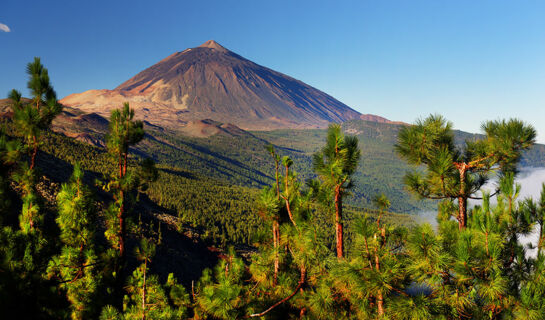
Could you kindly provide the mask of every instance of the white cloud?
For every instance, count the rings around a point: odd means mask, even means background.
[[[6,25],[2,23],[0,23],[0,31],[9,32],[11,31],[9,27]]]

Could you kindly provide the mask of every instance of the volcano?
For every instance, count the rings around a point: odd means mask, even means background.
[[[136,111],[137,117],[155,125],[175,129],[204,119],[233,124],[245,130],[266,130],[284,128],[324,128],[331,122],[338,123],[361,117],[359,113],[325,93],[298,80],[250,61],[227,49],[212,39],[199,46],[175,53],[139,73],[112,90],[92,90],[70,95],[61,100],[62,104],[88,112],[93,112],[107,117],[112,109],[121,107],[124,102],[128,102]]]

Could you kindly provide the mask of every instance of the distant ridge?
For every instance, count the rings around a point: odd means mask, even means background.
[[[370,114],[364,114],[360,115],[360,117],[361,120],[370,121],[380,123],[399,124],[407,124],[407,123],[399,121],[392,121],[382,117],[376,115]]]
[[[360,117],[360,113],[354,110],[325,93],[291,77],[254,63],[225,48],[214,40],[210,40],[197,47],[174,53],[152,66],[144,70],[112,90],[92,90],[67,96],[60,101],[65,105],[80,109],[86,112],[95,112],[103,116],[108,116],[111,109],[120,107],[124,101],[128,101],[137,111],[136,115],[152,124],[164,127],[179,128],[204,119],[210,119],[223,123],[230,123],[246,130],[267,130],[281,128],[324,128],[331,122],[342,122]]]

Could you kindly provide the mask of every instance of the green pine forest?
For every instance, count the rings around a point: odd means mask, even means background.
[[[483,133],[474,135],[453,130],[453,124],[438,114],[421,118],[410,126],[351,121],[321,130],[284,130],[219,134],[206,138],[190,138],[142,123],[128,103],[113,111],[103,131],[94,133],[103,146],[88,145],[53,130],[55,119],[64,113],[45,67],[37,57],[27,67],[29,99],[15,89],[8,94],[9,111],[1,118],[0,149],[0,302],[2,317],[20,319],[511,319],[545,319],[545,259],[545,186],[539,199],[519,198],[521,187],[514,180],[521,167],[544,165],[544,146],[535,145],[536,129],[516,119],[483,121]],[[437,211],[436,227],[415,220],[413,214],[425,209]],[[499,180],[495,192],[482,192],[482,186],[492,178]],[[519,238],[537,233],[537,242],[531,246],[521,245]],[[479,204],[470,208],[469,199],[477,200]]]

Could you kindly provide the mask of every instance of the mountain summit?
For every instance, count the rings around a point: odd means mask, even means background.
[[[215,41],[213,40],[209,40],[207,41],[198,47],[201,48],[209,48],[217,50],[221,52],[226,53],[230,51],[228,50]]]
[[[359,113],[328,95],[300,81],[252,62],[227,49],[212,39],[199,46],[175,53],[139,73],[113,90],[92,90],[67,96],[60,101],[65,105],[107,116],[111,109],[120,107],[127,100],[136,111],[139,117],[155,125],[176,129],[190,122],[205,119],[234,124],[244,129],[257,130],[264,130],[280,128],[316,128],[325,127],[330,122],[341,122],[360,117]]]

